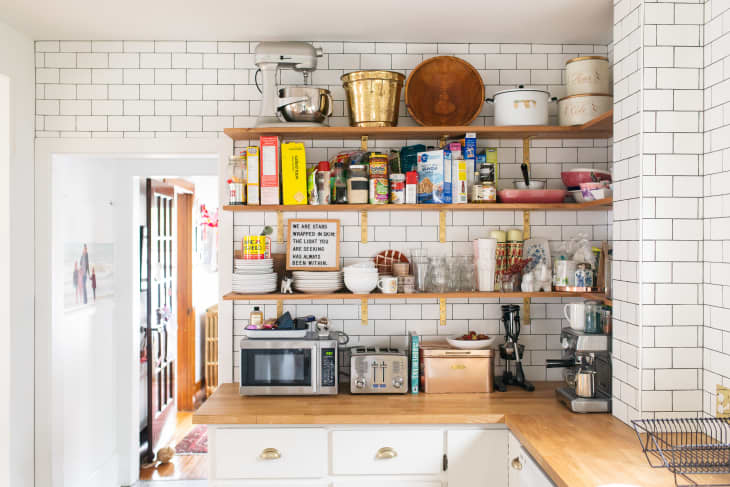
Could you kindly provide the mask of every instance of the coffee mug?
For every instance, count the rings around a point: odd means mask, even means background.
[[[569,323],[571,328],[578,331],[585,331],[585,303],[569,303],[564,306],[563,312],[566,319]]]
[[[378,289],[380,289],[382,293],[387,294],[393,294],[397,293],[398,287],[398,282],[397,277],[389,276],[383,276],[378,279],[377,285]]]

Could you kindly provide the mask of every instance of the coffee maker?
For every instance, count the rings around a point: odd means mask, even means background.
[[[603,413],[611,411],[611,378],[610,345],[609,335],[603,334],[589,334],[569,328],[562,328],[561,335],[562,356],[559,360],[547,359],[547,368],[565,368],[563,375],[566,385],[557,389],[556,394],[559,401],[563,403],[572,411],[578,413]]]

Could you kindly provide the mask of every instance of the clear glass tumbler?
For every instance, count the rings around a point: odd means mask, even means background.
[[[416,287],[419,292],[427,292],[428,288],[428,282],[430,266],[430,262],[427,257],[419,256],[412,256],[411,262],[416,282]]]

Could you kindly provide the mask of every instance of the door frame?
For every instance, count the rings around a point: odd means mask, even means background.
[[[66,157],[91,157],[110,162],[122,163],[127,174],[135,177],[156,176],[171,174],[182,176],[203,175],[219,175],[219,201],[223,202],[227,193],[224,178],[229,156],[233,153],[233,141],[226,137],[214,139],[173,138],[169,139],[35,139],[35,320],[34,324],[35,378],[35,463],[36,487],[63,486],[63,439],[67,433],[64,429],[61,408],[55,406],[63,399],[64,391],[54,384],[53,377],[63,372],[63,364],[54,362],[53,325],[59,306],[52,287],[54,265],[52,219],[52,167]],[[139,477],[138,441],[139,409],[139,329],[134,308],[127,311],[129,328],[118,327],[115,341],[117,345],[117,397],[128,399],[119,403],[116,441],[121,485],[132,485]],[[221,314],[219,359],[221,383],[232,381],[232,303],[218,300]],[[221,214],[220,242],[233,241],[232,214]],[[132,276],[117,283],[126,298],[132,301],[139,282]],[[130,232],[131,253],[118,259],[118,265],[128,264],[134,268],[137,232]],[[229,266],[219,266],[219,289],[230,289],[232,272]],[[232,262],[232,245],[220,245],[219,262]],[[134,202],[138,189],[131,184],[127,202]],[[200,167],[200,159],[211,159],[211,168]],[[130,211],[130,226],[133,215]]]

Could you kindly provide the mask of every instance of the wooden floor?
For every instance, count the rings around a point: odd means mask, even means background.
[[[207,479],[207,454],[187,454],[185,455],[176,455],[170,463],[154,467],[140,468],[140,480],[144,481],[155,480],[192,480]],[[175,433],[170,445],[173,447],[185,437],[194,427],[192,423],[192,412],[177,412],[177,423]]]

